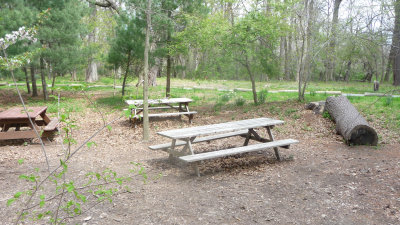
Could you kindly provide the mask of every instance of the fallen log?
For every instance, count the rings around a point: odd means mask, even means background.
[[[336,123],[336,131],[343,136],[347,143],[347,144],[364,145],[372,145],[376,146],[378,142],[378,137],[376,132],[368,123],[365,119],[358,111],[350,102],[347,97],[343,96],[333,97],[331,96],[326,99],[325,109],[327,110]]]

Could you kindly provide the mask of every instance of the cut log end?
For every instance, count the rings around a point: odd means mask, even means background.
[[[326,101],[326,108],[329,113],[336,123],[336,130],[338,134],[341,134],[349,145],[369,145],[376,146],[378,142],[378,136],[376,132],[368,123],[365,119],[358,111],[350,102],[345,96],[340,96],[336,97],[328,97]]]
[[[361,145],[367,145],[376,146],[378,142],[378,136],[375,130],[372,128],[368,126],[364,125],[358,125],[352,129],[350,135],[350,139],[348,140],[348,144]]]

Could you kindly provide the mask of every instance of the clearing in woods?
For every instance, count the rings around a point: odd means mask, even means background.
[[[272,224],[400,224],[400,153],[399,134],[388,129],[377,120],[369,122],[377,130],[380,138],[378,147],[360,146],[348,146],[343,143],[342,137],[335,134],[333,122],[304,108],[304,104],[296,101],[283,101],[263,104],[258,106],[250,105],[241,106],[229,105],[218,111],[213,104],[194,105],[190,108],[198,112],[193,121],[193,126],[259,117],[268,117],[285,120],[285,124],[274,128],[274,133],[277,139],[288,138],[298,139],[300,143],[288,149],[280,149],[283,162],[277,162],[272,150],[204,162],[200,167],[202,174],[200,178],[195,176],[192,168],[171,164],[165,152],[148,150],[148,145],[163,143],[167,141],[155,133],[159,131],[190,126],[185,118],[152,120],[150,124],[151,143],[142,143],[142,125],[134,129],[125,118],[118,120],[110,131],[106,130],[95,138],[97,146],[80,152],[69,164],[71,176],[81,176],[90,171],[101,171],[107,168],[111,168],[122,174],[128,172],[130,162],[139,162],[143,164],[150,179],[145,183],[139,178],[129,183],[130,191],[116,196],[112,203],[104,202],[86,213],[67,222],[73,224]],[[24,189],[28,182],[18,179],[19,174],[28,173],[35,167],[45,170],[45,161],[37,140],[27,144],[23,141],[0,141],[0,210],[0,217],[3,224],[11,224],[17,212],[14,205],[7,207],[5,202],[17,192]],[[76,131],[78,144],[87,138],[101,126],[102,122],[100,116],[94,116],[96,111],[91,107],[83,107],[80,111],[73,114],[80,128]],[[59,138],[52,142],[45,142],[51,166],[57,166],[63,153]],[[228,140],[218,140],[210,143],[200,144],[201,148],[225,148],[231,145],[240,145],[244,141],[240,138],[235,137]],[[100,106],[108,119],[118,118],[122,111]],[[7,97],[8,101],[14,97],[3,92],[2,96]],[[25,159],[24,164],[18,165],[18,159]]]

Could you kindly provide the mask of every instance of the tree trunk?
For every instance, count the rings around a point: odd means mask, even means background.
[[[128,58],[127,65],[125,73],[123,80],[122,89],[122,96],[124,96],[125,92],[125,90],[126,82],[129,71],[131,56],[131,51],[129,51],[128,54]]]
[[[77,79],[77,74],[76,69],[73,69],[71,73],[71,77],[73,81],[76,81]]]
[[[44,61],[43,57],[40,57],[40,69],[42,84],[43,97],[46,102],[48,99],[47,86],[45,72]]]
[[[35,74],[35,69],[32,63],[30,66],[31,77],[32,85],[32,97],[34,97],[38,96],[36,81]]]
[[[256,88],[255,79],[250,67],[248,58],[247,57],[246,55],[246,64],[245,66],[249,74],[251,81],[252,86],[253,100],[256,105],[258,104],[258,101]]]
[[[285,72],[285,68],[284,64],[285,60],[285,51],[284,53],[285,45],[285,37],[281,37],[280,40],[280,49],[279,53],[280,65],[280,70],[278,76],[278,80],[281,80],[281,78],[284,74]]]
[[[400,85],[400,51],[399,47],[400,41],[400,0],[396,0],[394,4],[395,4],[395,15],[394,28],[391,47],[388,62],[388,64],[392,64],[391,69],[392,67],[393,73],[393,83],[396,87]],[[387,76],[386,78],[385,76],[385,81],[389,81],[389,76]],[[387,68],[387,74],[389,69],[390,68]]]
[[[305,99],[304,95],[308,80],[308,78],[310,71],[311,58],[312,48],[312,35],[314,15],[314,0],[309,0],[311,1],[306,0],[305,3],[305,13],[307,20],[307,27],[305,31],[304,32],[302,50],[301,57],[301,62],[299,74],[299,99],[300,101],[304,101]],[[300,21],[300,25],[301,27],[301,23]]]
[[[394,55],[393,66],[393,85],[396,86],[400,86],[400,51],[398,45],[399,47],[400,41],[400,0],[396,0],[395,5],[395,26],[393,36],[393,41],[395,41],[395,46],[396,46]]]
[[[167,98],[170,97],[170,86],[171,70],[171,57],[169,53],[167,56],[167,69],[166,86],[166,96]]]
[[[25,74],[27,89],[27,93],[30,94],[31,92],[29,80],[29,77],[28,72],[26,66],[25,67],[24,65],[23,70]]]
[[[327,79],[332,80],[334,80],[334,72],[336,63],[335,50],[337,38],[337,32],[338,18],[339,8],[342,1],[343,0],[335,0],[334,4],[334,8],[332,22],[331,35],[327,53],[328,57],[325,65],[326,75]]]
[[[150,134],[149,129],[148,107],[148,88],[149,66],[149,51],[150,45],[149,40],[150,36],[151,20],[151,16],[150,12],[151,8],[151,0],[148,0],[147,4],[146,17],[146,31],[145,40],[144,61],[144,73],[143,94],[144,99],[143,110],[143,140],[148,142]]]
[[[331,97],[333,96],[327,98],[325,108],[329,113],[332,117],[336,123],[336,131],[343,136],[348,144],[363,145],[371,145],[376,146],[378,142],[378,137],[376,131],[371,127],[365,119],[358,111],[350,102],[345,96]]]
[[[166,96],[167,98],[170,97],[170,88],[171,70],[171,56],[169,52],[168,51],[167,60],[167,69],[166,92]],[[171,37],[171,31],[168,27],[167,30],[167,45],[170,45]],[[170,20],[172,16],[172,14],[171,10],[168,10],[167,15]]]
[[[60,75],[58,73],[54,73],[52,79],[52,91],[51,89],[52,96],[54,93],[55,82],[57,75]]]
[[[347,64],[346,71],[344,79],[346,82],[349,82],[350,78],[350,73],[352,61],[350,59]]]
[[[86,82],[94,82],[98,80],[97,65],[92,55],[91,55],[88,60],[88,66],[86,70]],[[93,28],[95,29],[90,33],[89,32],[88,40],[89,46],[91,43],[95,43],[96,39],[96,36],[95,38],[97,28]],[[90,18],[91,20],[95,20],[96,18],[96,5],[91,3],[89,3],[90,7],[91,7],[92,11]]]

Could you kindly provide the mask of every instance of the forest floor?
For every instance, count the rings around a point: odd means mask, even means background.
[[[400,224],[400,135],[380,126],[378,119],[370,123],[378,132],[380,139],[378,147],[362,146],[348,146],[343,143],[341,136],[335,134],[333,122],[304,109],[304,104],[293,101],[287,102],[267,103],[268,106],[240,107],[215,112],[210,105],[192,107],[198,112],[190,126],[186,118],[154,120],[150,121],[151,141],[147,143],[142,142],[142,125],[134,129],[126,118],[122,118],[113,123],[111,132],[106,129],[93,139],[97,145],[77,153],[69,163],[68,178],[78,180],[90,171],[100,172],[107,168],[111,168],[119,174],[128,174],[131,167],[130,162],[137,162],[143,165],[149,177],[145,183],[138,175],[128,183],[130,191],[118,194],[111,203],[107,201],[92,208],[83,215],[67,220],[68,224]],[[155,132],[177,128],[203,125],[258,117],[268,117],[285,120],[285,124],[272,129],[277,139],[290,138],[297,139],[300,143],[279,151],[283,159],[280,163],[276,160],[272,150],[204,162],[200,167],[201,177],[196,177],[191,166],[171,164],[166,152],[149,150],[147,146],[168,142]],[[19,141],[0,141],[0,224],[11,224],[16,217],[18,203],[6,207],[7,200],[18,191],[25,190],[29,182],[19,179],[18,175],[31,173],[36,167],[46,171],[45,160],[37,139],[31,142]],[[102,126],[102,120],[93,108],[85,107],[84,111],[72,114],[80,128],[74,132],[77,143],[82,143]],[[44,143],[52,169],[59,165],[59,158],[63,156],[60,136],[52,142]],[[202,150],[214,148],[219,149],[242,144],[244,139],[238,137],[195,145],[197,149]],[[284,113],[279,117],[269,110],[271,105],[283,112],[296,108],[296,116]],[[105,113],[105,118],[109,121],[120,116],[120,111]],[[18,159],[24,159],[24,163],[19,166]],[[265,130],[260,130],[261,134],[266,135]]]

